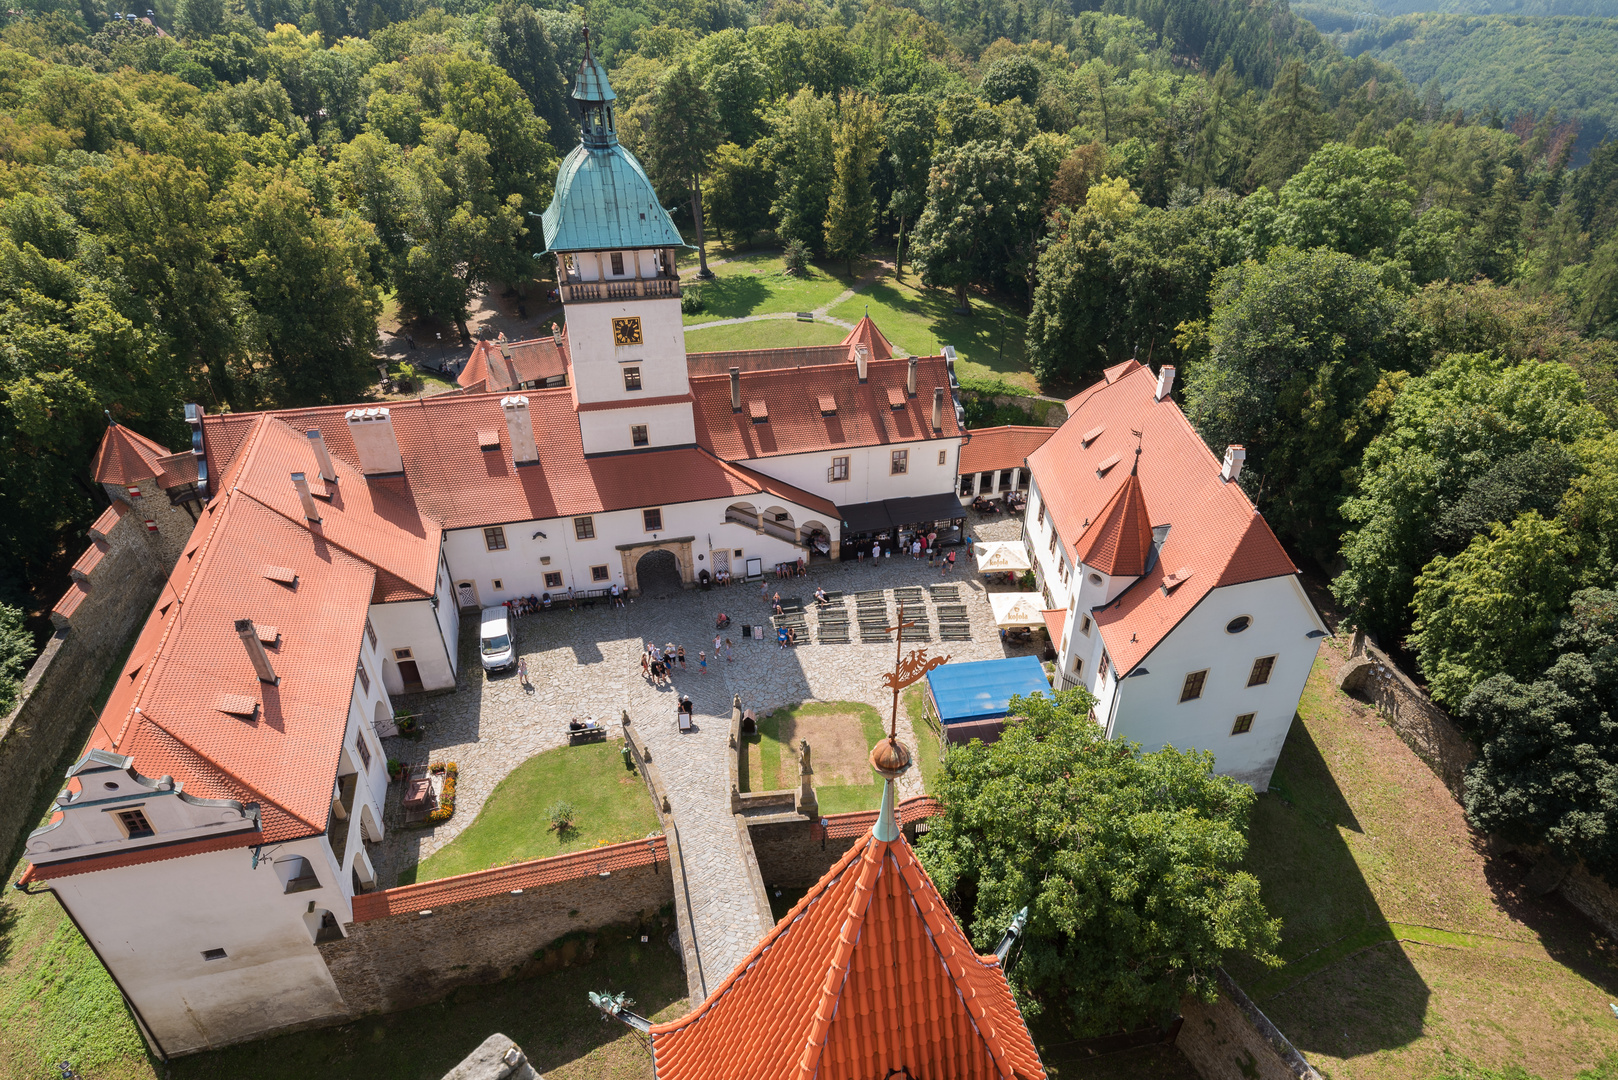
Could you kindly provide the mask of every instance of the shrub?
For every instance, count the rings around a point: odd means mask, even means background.
[[[783,256],[784,266],[784,272],[789,275],[800,277],[808,276],[809,268],[809,250],[801,240],[794,239],[788,241],[785,247]]]
[[[699,313],[704,310],[705,305],[702,296],[702,289],[698,286],[688,286],[683,289],[681,297],[681,310],[683,314],[691,315]]]
[[[559,836],[564,836],[575,828],[575,810],[571,804],[565,800],[559,800],[546,811],[550,822],[550,830],[557,832]]]

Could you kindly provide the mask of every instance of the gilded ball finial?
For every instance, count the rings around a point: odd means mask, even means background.
[[[910,767],[912,760],[910,751],[895,738],[890,736],[879,741],[872,750],[870,760],[873,769],[885,778],[891,780],[900,776]]]

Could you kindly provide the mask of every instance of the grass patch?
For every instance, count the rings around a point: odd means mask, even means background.
[[[553,749],[527,759],[498,784],[471,825],[417,866],[414,880],[427,881],[510,863],[557,855],[594,846],[640,838],[657,829],[658,820],[640,774],[624,768],[620,751],[622,739],[598,743]],[[560,799],[572,804],[576,813],[576,827],[562,834],[549,828],[549,808]]]
[[[732,323],[708,328],[686,329],[686,347],[688,352],[703,352],[792,347],[837,344],[845,338],[848,332],[840,327],[824,322],[801,322],[794,319],[770,319],[741,323]]]
[[[1343,646],[1329,641],[1310,676],[1268,793],[1259,798],[1253,814],[1246,867],[1260,879],[1265,905],[1284,922],[1278,971],[1232,956],[1225,966],[1278,1027],[1323,1073],[1363,1080],[1445,1076],[1572,1077],[1618,1053],[1618,1031],[1606,1002],[1618,999],[1618,950],[1564,903],[1532,897],[1519,885],[1527,865],[1482,855],[1452,797],[1374,710],[1337,690]]]
[[[619,1023],[605,1024],[587,1000],[588,991],[627,990],[637,1003],[635,1009],[655,1021],[677,1018],[687,1010],[685,979],[678,955],[666,944],[673,922],[644,928],[609,928],[598,933],[593,957],[529,978],[459,988],[439,1003],[361,1020],[344,1026],[282,1036],[173,1061],[172,1080],[303,1080],[311,1075],[338,1080],[387,1077],[391,1080],[438,1080],[490,1034],[498,1031],[512,1038],[547,1080],[652,1080],[651,1060],[643,1039]],[[640,933],[647,933],[649,943],[639,943]]]
[[[972,314],[964,316],[955,313],[953,295],[945,290],[919,288],[914,275],[900,282],[887,275],[867,289],[827,312],[832,317],[855,323],[867,310],[884,334],[897,348],[916,355],[936,355],[943,345],[953,345],[958,353],[957,375],[963,382],[968,379],[999,380],[1023,394],[1038,393],[1038,386],[1027,364],[1024,346],[1025,315],[1006,305],[974,297]]]
[[[903,706],[916,737],[916,757],[926,793],[937,798],[944,767],[941,752],[939,735],[927,718],[930,712],[927,702],[925,688],[920,682],[906,689],[903,698]]]
[[[761,783],[769,785],[754,790],[777,790],[797,787],[797,754],[787,745],[787,731],[812,725],[817,717],[852,715],[859,720],[864,756],[886,733],[885,723],[875,708],[858,702],[813,702],[777,709],[759,720],[759,755]],[[881,796],[881,779],[863,760],[856,766],[845,760],[853,751],[851,744],[835,758],[811,736],[810,742],[813,765],[816,770],[814,785],[821,813],[828,814],[875,809]],[[837,771],[850,771],[869,780],[863,783],[851,783],[845,778],[832,776]]]
[[[766,253],[736,258],[713,268],[715,276],[712,280],[693,284],[700,289],[704,304],[703,312],[684,316],[685,325],[765,313],[810,311],[826,305],[851,286],[855,279],[848,277],[843,267],[811,265],[805,277],[785,276],[783,260],[779,254]]]

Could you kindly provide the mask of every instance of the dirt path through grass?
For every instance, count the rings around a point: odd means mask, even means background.
[[[1531,898],[1520,885],[1527,863],[1490,855],[1447,790],[1372,708],[1336,690],[1347,640],[1327,642],[1309,682],[1272,784],[1255,809],[1248,866],[1262,881],[1266,904],[1284,921],[1281,970],[1235,961],[1229,970],[1285,1034],[1333,1080],[1429,1078],[1467,1061],[1492,1069],[1519,1067],[1550,1080],[1570,1078],[1618,1053],[1618,1026],[1606,1002],[1618,999],[1618,950],[1560,898]]]

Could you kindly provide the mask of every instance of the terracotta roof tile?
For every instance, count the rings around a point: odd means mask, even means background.
[[[157,479],[160,485],[166,489],[171,489],[198,482],[198,474],[195,455],[188,450],[159,459],[157,465],[161,468]]]
[[[1062,636],[1064,631],[1067,613],[1065,609],[1049,609],[1041,612],[1052,642],[1059,642],[1063,640]]]
[[[688,394],[668,395],[640,398],[586,402],[578,403],[577,410],[581,412],[607,411],[682,403],[690,401],[692,395]]]
[[[903,838],[885,843],[866,833],[765,937],[710,996],[687,1017],[651,1026],[654,1071],[665,1080],[881,1077],[901,1068],[918,1077],[1041,1079],[1046,1075],[995,957],[977,955]]]
[[[866,345],[869,351],[872,360],[885,360],[893,357],[893,351],[889,342],[869,316],[865,314],[840,344],[850,350],[859,345]]]
[[[1003,426],[991,428],[969,430],[967,440],[961,447],[959,471],[964,474],[996,471],[1023,467],[1025,459],[1046,442],[1056,432],[1057,428],[1026,426]]]
[[[851,362],[848,345],[823,345],[751,350],[740,350],[705,352],[687,352],[688,375],[728,375],[729,368],[734,366],[743,371],[818,366]]]
[[[817,505],[808,494],[774,480],[768,489],[757,474],[730,468],[702,449],[686,448],[585,458],[570,388],[526,390],[540,458],[539,466],[512,467],[505,442],[500,458],[479,450],[469,432],[506,429],[499,394],[454,394],[390,403],[391,418],[405,467],[405,476],[361,481],[355,490],[370,491],[378,501],[389,495],[401,507],[413,506],[421,521],[441,522],[444,528],[463,528],[587,514],[708,499],[742,497],[769,489],[801,505]],[[263,414],[283,418],[297,431],[319,427],[334,459],[357,471],[357,457],[341,405]],[[233,474],[243,455],[239,451],[234,459],[210,461],[211,469]],[[212,426],[239,422],[237,417],[209,417],[204,422],[213,448]],[[283,496],[290,511],[298,497],[288,481]]]
[[[110,422],[99,446],[92,473],[98,483],[128,485],[158,477],[161,471],[159,460],[169,456],[171,452],[165,447],[125,426]]]
[[[1131,671],[1214,587],[1297,573],[1269,527],[1236,484],[1222,481],[1219,463],[1171,399],[1156,400],[1156,381],[1145,366],[1129,361],[1107,370],[1107,380],[1090,386],[1068,401],[1069,419],[1029,460],[1048,515],[1075,557],[1091,523],[1105,514],[1131,475],[1114,467],[1098,476],[1098,465],[1134,454],[1140,430],[1138,480],[1149,526],[1170,526],[1156,562],[1147,573],[1094,616],[1111,659],[1121,675]],[[1182,574],[1183,583],[1166,591],[1161,588],[1171,571]],[[1084,436],[1100,425],[1103,431],[1086,444]]]
[[[457,380],[459,386],[471,392],[496,392],[521,386],[526,383],[544,381],[566,373],[566,359],[564,350],[556,339],[547,336],[515,342],[483,340],[476,343]]]
[[[63,620],[69,620],[88,596],[88,584],[75,581],[53,607],[52,614]]]
[[[1078,541],[1076,547],[1080,559],[1085,565],[1110,576],[1138,577],[1143,573],[1153,542],[1152,529],[1138,477],[1132,473]]]
[[[99,515],[88,531],[91,536],[106,539],[122,518],[130,511],[131,507],[126,503],[120,500],[114,500],[110,506]]]
[[[93,539],[91,544],[70,569],[71,575],[77,580],[88,579],[105,556],[109,549],[104,541],[97,539]]]
[[[691,384],[695,402],[697,441],[720,457],[732,461],[850,447],[912,442],[960,436],[952,401],[945,406],[942,433],[931,430],[932,387],[950,385],[943,357],[923,357],[918,360],[918,397],[905,397],[907,360],[870,361],[867,382],[860,384],[854,366],[842,363],[803,368],[744,371],[740,376],[743,400],[766,402],[770,424],[754,425],[750,416],[731,412],[729,375],[692,375]],[[892,409],[890,394],[896,391],[902,408]],[[826,398],[835,405],[835,415],[827,415]]]

